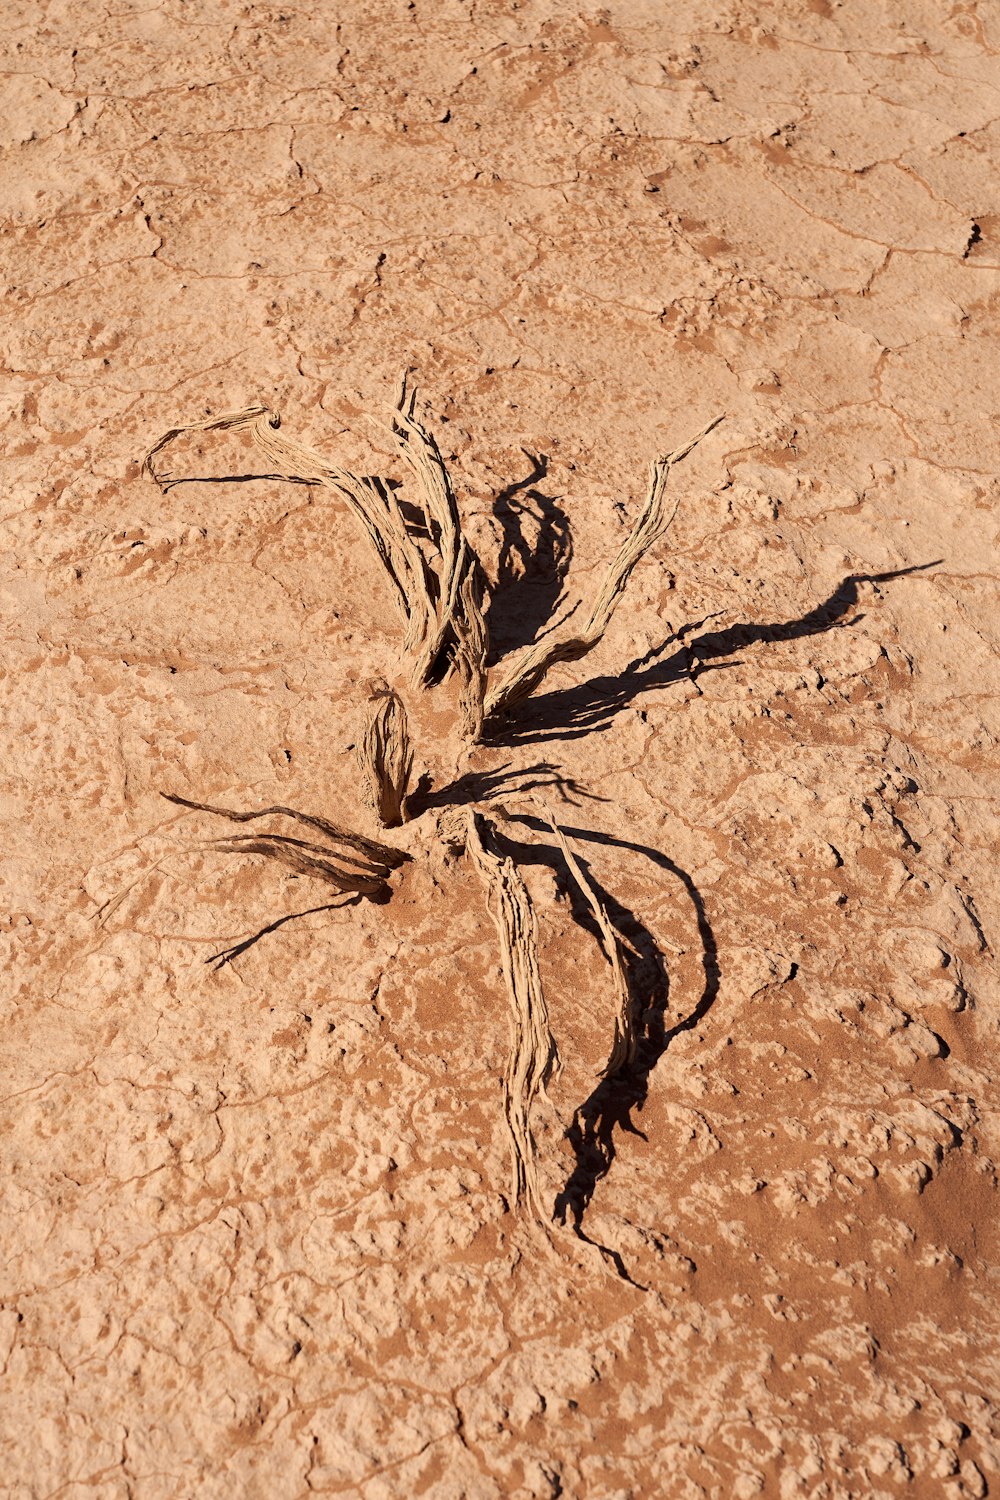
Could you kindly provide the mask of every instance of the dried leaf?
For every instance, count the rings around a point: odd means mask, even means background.
[[[625,961],[626,945],[613,925],[593,884],[576,858],[561,828],[548,815],[546,819],[556,837],[572,876],[590,908],[601,934],[602,947],[611,967],[615,1000],[614,1034],[611,1052],[600,1076],[609,1076],[630,1065],[635,1059],[638,1043],[636,1008],[628,980]]]
[[[226,852],[254,853],[273,858],[299,873],[319,878],[342,892],[364,895],[382,894],[386,888],[385,878],[375,875],[364,877],[333,864],[328,856],[329,852],[318,846],[286,836],[269,834],[253,835],[248,834],[212,841],[207,847]],[[317,854],[326,857],[313,857]]]
[[[315,829],[334,842],[341,843],[365,856],[369,862],[391,869],[397,868],[410,859],[410,855],[401,850],[343,829],[318,815],[305,814],[284,805],[275,805],[257,810],[240,812],[187,799],[177,794],[161,793],[165,800],[190,809],[209,812],[239,823],[247,822],[268,816],[286,816]]]
[[[473,744],[479,740],[484,722],[487,681],[486,660],[489,642],[487,626],[482,611],[482,581],[478,568],[468,572],[462,582],[459,595],[460,609],[454,614],[452,622],[456,642],[455,661],[461,683],[459,699],[460,727],[463,736]]]
[[[649,492],[642,512],[608,570],[585,625],[579,633],[547,638],[532,645],[516,657],[503,681],[486,694],[485,713],[487,718],[509,709],[535,692],[551,668],[561,662],[579,659],[589,653],[603,637],[635,567],[648,550],[665,534],[675,517],[679,502],[667,513],[664,496],[671,467],[683,458],[723,419],[719,416],[679,449],[654,461],[650,468]]]
[[[219,430],[245,431],[276,468],[277,477],[325,486],[341,494],[361,524],[395,590],[399,606],[407,622],[406,650],[422,650],[436,621],[423,554],[410,535],[390,487],[378,478],[357,476],[326,459],[320,452],[279,434],[280,415],[259,404],[241,411],[172,428],[151,447],[143,462],[142,469],[162,484],[153,464],[154,457],[172,440],[187,434]]]
[[[412,769],[413,755],[408,732],[407,715],[403,701],[395,691],[385,688],[373,697],[357,749],[358,761],[365,780],[367,799],[383,827],[399,827],[405,819],[405,801]]]
[[[505,1115],[511,1139],[512,1161],[512,1202],[526,1201],[540,1222],[546,1223],[548,1218],[537,1177],[535,1142],[530,1129],[530,1112],[534,1099],[560,1069],[558,1050],[552,1033],[538,967],[536,919],[527,889],[512,859],[495,854],[489,847],[493,827],[482,814],[468,812],[467,850],[488,888],[493,908],[491,913],[499,936],[503,969],[510,1002],[511,1050],[503,1081]]]
[[[478,585],[478,561],[461,532],[459,512],[448,472],[435,440],[414,415],[416,391],[409,389],[404,375],[390,430],[399,452],[418,483],[425,530],[438,557],[429,561],[412,535],[390,485],[375,476],[360,477],[333,463],[318,451],[280,434],[280,415],[262,405],[171,428],[148,451],[141,467],[162,485],[152,461],[167,444],[184,435],[217,431],[245,431],[277,471],[275,477],[329,487],[341,495],[359,520],[394,589],[406,626],[404,649],[415,657],[413,681],[423,687],[456,665],[463,675],[463,723],[477,728],[465,730],[474,739],[482,722],[475,699],[485,694],[485,666],[488,638]]]
[[[414,416],[415,391],[409,389],[404,374],[390,429],[400,453],[418,482],[427,531],[439,557],[431,602],[435,617],[414,668],[413,683],[424,685],[455,665],[463,675],[463,733],[477,739],[482,717],[473,735],[466,726],[477,724],[477,714],[474,705],[481,675],[484,695],[488,630],[482,613],[478,560],[462,533],[459,511],[448,471],[435,439]]]

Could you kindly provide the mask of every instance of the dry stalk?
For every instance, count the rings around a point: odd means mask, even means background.
[[[400,455],[413,474],[421,494],[425,528],[438,557],[438,571],[432,574],[430,604],[434,611],[434,620],[422,645],[414,671],[414,682],[425,686],[440,668],[442,654],[449,643],[450,621],[469,554],[461,529],[457,503],[447,470],[435,440],[414,415],[416,391],[409,389],[404,373],[392,418],[390,430]]]
[[[409,737],[406,710],[402,700],[393,689],[384,688],[373,697],[357,749],[358,760],[365,782],[367,801],[383,827],[398,827],[405,820],[405,801],[412,769],[413,753]]]
[[[667,512],[665,501],[666,486],[672,466],[684,458],[722,419],[720,415],[679,449],[654,461],[650,468],[649,492],[642,512],[608,570],[585,625],[579,633],[563,635],[537,642],[516,658],[503,681],[486,693],[485,714],[487,718],[512,707],[529,696],[538,688],[550,669],[559,662],[576,660],[588,654],[602,638],[624,593],[634,568],[646,553],[668,530],[676,514],[679,501]]]
[[[601,933],[601,945],[611,967],[616,1006],[613,1041],[609,1058],[599,1076],[607,1077],[620,1071],[634,1061],[639,1043],[635,1002],[628,981],[625,961],[626,945],[612,923],[593,884],[575,856],[562,830],[549,815],[546,819],[559,844],[571,874],[588,905]]]
[[[461,684],[459,698],[460,729],[463,736],[473,744],[479,740],[484,722],[487,679],[486,659],[489,641],[487,626],[482,611],[483,583],[478,564],[466,573],[459,590],[459,609],[451,619],[455,640],[454,660]]]
[[[535,1142],[530,1129],[530,1111],[534,1099],[561,1067],[557,1048],[551,1029],[538,966],[536,919],[527,889],[512,859],[496,855],[487,845],[492,841],[492,826],[483,815],[468,811],[466,844],[468,852],[488,888],[492,903],[492,916],[499,936],[503,969],[510,1002],[511,1049],[503,1081],[504,1109],[511,1140],[512,1160],[512,1204],[525,1200],[541,1224],[548,1223],[537,1175]]]

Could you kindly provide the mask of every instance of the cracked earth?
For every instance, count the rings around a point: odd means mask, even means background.
[[[293,1500],[320,1493],[387,1499],[983,1497],[1000,1486],[997,748],[997,593],[1000,22],[985,2],[632,0],[604,11],[555,0],[273,6],[212,0],[83,7],[14,0],[0,73],[3,491],[3,963],[0,1494],[13,1500]],[[542,975],[565,1070],[533,1117],[553,1227],[548,1251],[504,1202],[507,1148],[498,1106],[508,1024],[495,938],[469,863],[414,860],[394,876],[392,901],[322,912],[326,891],[271,864],[195,847],[218,830],[158,794],[248,808],[282,802],[363,829],[353,749],[366,692],[400,672],[399,635],[386,582],[344,506],[329,494],[266,479],[237,439],[190,443],[165,496],[140,477],[136,460],[168,425],[263,402],[344,467],[401,477],[374,427],[402,367],[412,370],[493,588],[490,624],[498,657],[529,642],[558,605],[590,592],[643,502],[645,466],[724,410],[726,418],[672,476],[683,502],[672,532],[640,566],[608,635],[463,756],[447,739],[455,705],[416,707],[417,823],[458,799],[501,805],[540,918]],[[610,1041],[611,984],[535,799],[551,807],[636,952],[646,1035],[635,1070],[612,1088],[596,1081]],[[299,911],[215,973],[205,958]],[[95,912],[123,888],[128,895],[102,927]]]

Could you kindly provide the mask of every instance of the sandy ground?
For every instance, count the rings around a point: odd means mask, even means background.
[[[996,742],[1000,19],[985,2],[633,0],[603,11],[557,0],[115,4],[15,4],[7,13],[0,116],[4,283],[2,1220],[0,1494],[13,1500],[379,1497],[978,1497],[1000,1490],[1000,1362]],[[282,802],[371,832],[352,749],[371,682],[400,674],[401,628],[387,584],[347,508],[330,493],[268,480],[243,441],[222,435],[175,445],[163,494],[136,462],[165,427],[261,400],[340,464],[401,478],[377,417],[407,367],[452,470],[467,530],[494,585],[490,622],[498,658],[594,587],[643,501],[646,464],[723,411],[726,419],[674,474],[682,508],[593,656],[563,668],[470,754],[456,741],[451,683],[413,702],[421,790],[391,900],[317,911],[279,926],[218,971],[204,960],[284,916],[331,903],[330,890],[266,860],[198,847],[229,828],[162,801],[161,791],[246,809]],[[543,978],[565,1070],[533,1115],[551,1238],[511,1208],[499,1084],[508,1049],[507,999],[482,885],[465,857],[445,858],[427,831],[443,807],[500,806],[538,913]],[[608,968],[531,798],[552,807],[634,947],[646,1038],[631,1075],[600,1086],[613,1009]]]

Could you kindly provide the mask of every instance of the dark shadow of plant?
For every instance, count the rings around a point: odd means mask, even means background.
[[[864,614],[849,614],[858,604],[860,585],[875,585],[917,573],[940,564],[938,560],[879,574],[849,574],[828,597],[803,615],[776,622],[737,622],[718,630],[701,630],[707,619],[682,627],[659,646],[628,664],[619,674],[591,678],[584,683],[536,694],[491,728],[489,742],[503,747],[574,739],[607,730],[618,713],[632,704],[642,695],[687,679],[696,685],[705,672],[731,669],[742,662],[730,659],[739,651],[761,644],[774,644],[854,627],[865,618]]]
[[[560,504],[561,497],[545,493],[539,486],[548,473],[548,457],[521,450],[532,466],[527,476],[503,488],[493,502],[493,514],[501,533],[496,582],[491,589],[487,618],[493,644],[490,655],[491,664],[508,653],[529,644],[552,623],[573,555],[572,536],[567,512]]]

